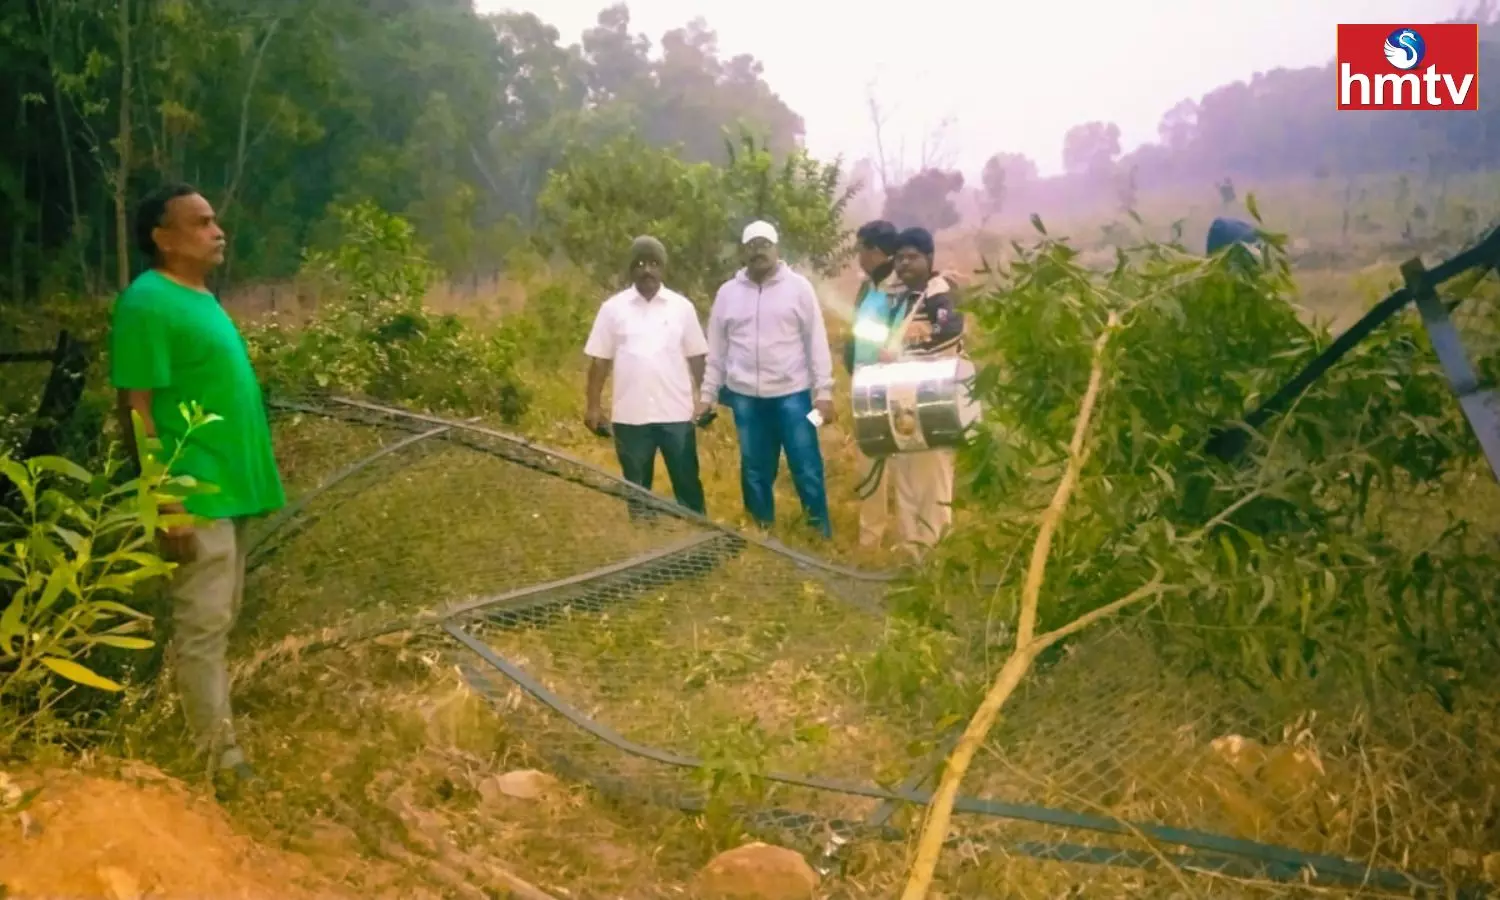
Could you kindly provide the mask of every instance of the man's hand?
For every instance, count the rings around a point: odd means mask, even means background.
[[[878,358],[881,363],[889,363],[898,360],[898,355],[895,350],[883,346],[879,352]]]
[[[191,523],[182,523],[163,528],[159,536],[159,544],[164,559],[181,564],[191,563],[196,557],[195,530]],[[160,511],[165,516],[185,516],[186,512],[180,504],[169,504],[162,507]]]
[[[586,412],[584,418],[584,422],[591,432],[599,433],[606,423],[605,416],[599,407],[589,407]]]
[[[713,406],[709,401],[700,399],[696,403],[694,409],[693,418],[695,422],[701,419],[712,410]]]
[[[814,407],[819,413],[823,420],[824,424],[830,424],[834,422],[836,418],[834,405],[831,399],[819,399],[814,402]]]

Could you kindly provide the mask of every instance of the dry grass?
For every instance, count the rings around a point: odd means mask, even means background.
[[[1162,662],[1152,641],[1127,628],[1100,635],[1073,649],[1067,659],[1032,682],[992,742],[973,789],[985,795],[1108,815],[1135,822],[1164,822],[1368,862],[1377,867],[1478,876],[1482,867],[1500,865],[1500,834],[1481,810],[1500,787],[1500,707],[1477,685],[1473,703],[1458,714],[1444,713],[1430,697],[1392,697],[1374,709],[1346,694],[1295,697],[1234,688],[1207,676],[1192,676]],[[1145,847],[1145,843],[1104,839],[1104,846]],[[1016,837],[1016,827],[992,829]],[[1066,718],[1055,714],[1060,705],[1072,711]]]
[[[424,300],[428,307],[440,313],[506,315],[524,308],[526,297],[524,285],[498,273],[444,281],[433,285]],[[240,285],[224,293],[223,302],[239,322],[256,322],[271,317],[290,323],[302,322],[317,308],[319,297],[317,287],[304,282],[291,280]]]
[[[454,894],[435,878],[433,869],[458,873],[477,888],[495,890],[492,880],[473,876],[498,866],[561,896],[672,896],[663,886],[684,883],[703,856],[691,822],[646,808],[619,811],[589,799],[586,789],[564,784],[550,796],[535,800],[516,799],[494,790],[495,775],[545,765],[529,749],[530,739],[469,689],[454,670],[442,645],[398,635],[391,639],[285,660],[240,683],[237,701],[246,726],[241,738],[271,789],[230,803],[233,819],[262,841],[298,849],[362,894],[377,890],[399,896]],[[159,706],[138,723],[152,722],[158,733],[143,735],[151,746],[165,748],[175,739],[173,710]],[[180,756],[162,760],[169,769],[191,774],[192,762]]]
[[[1283,737],[1298,710],[1212,710],[1189,698],[1217,694],[1217,686],[1166,682],[1168,670],[1117,644],[1038,680],[989,746],[969,793],[1147,821],[1181,823],[1379,861],[1473,871],[1493,862],[1494,837],[1430,798],[1447,786],[1437,746],[1374,745],[1359,711]],[[732,566],[706,581],[651,593],[601,617],[552,622],[545,630],[483,627],[475,633],[567,700],[629,739],[758,771],[829,774],[890,784],[901,779],[935,736],[913,711],[872,698],[861,678],[886,645],[880,624],[844,614],[812,583],[755,609]],[[257,644],[340,620],[373,597],[400,597],[398,607],[375,605],[374,618],[417,612],[456,596],[533,581],[603,561],[589,535],[632,533],[602,508],[543,530],[575,537],[560,555],[533,529],[501,541],[468,535],[503,522],[526,523],[525,507],[557,506],[457,451],[429,455],[362,501],[356,497],[318,532],[297,539],[317,569],[280,566],[297,574],[267,595],[286,594],[272,625],[258,625]],[[654,789],[692,789],[692,778],[602,748],[510,686],[497,692],[503,719],[522,731],[494,739],[492,713],[449,674],[387,688],[377,671],[362,688],[350,685],[349,664],[331,656],[296,664],[321,668],[293,724],[262,723],[260,706],[246,704],[257,729],[306,734],[318,718],[357,720],[368,709],[451,708],[461,722],[445,740],[477,753],[472,742],[504,744],[504,751],[463,767],[471,783],[511,766],[549,764],[553,752]],[[583,895],[653,896],[668,892],[729,838],[680,818],[612,802],[587,790],[574,794],[566,816],[523,807],[505,828],[529,878]],[[1080,840],[1080,835],[968,817],[959,827],[978,841],[949,852],[944,887],[956,896],[991,896],[994,884],[1008,884],[1007,896],[1055,896],[1062,885],[1086,886],[1092,896],[1268,896],[1297,891],[1220,879],[1191,882],[1130,870],[1042,862],[1003,850],[1018,840]],[[857,549],[856,452],[844,420],[822,432],[836,537],[826,545],[795,523],[799,505],[784,475],[778,485],[779,539],[852,563],[880,567],[890,557]],[[613,471],[613,448],[583,428],[583,359],[529,373],[536,401],[522,431]],[[1306,305],[1343,323],[1387,290],[1392,264],[1375,263],[1358,272],[1314,272],[1301,275]],[[416,727],[362,730],[361,747],[315,741],[294,752],[299,759],[315,746],[332,761],[356,752],[435,781],[452,751],[430,737],[418,757],[397,736]],[[732,423],[723,419],[699,436],[710,515],[743,528]],[[898,884],[908,852],[904,845],[860,844],[834,891],[839,896],[885,896]],[[365,450],[360,430],[309,421],[279,437],[290,471],[311,483],[308,460]],[[868,814],[870,802],[782,789],[755,798],[844,817]],[[485,821],[483,803],[453,811],[428,790],[416,805],[454,820]],[[287,772],[287,792],[327,793],[327,779]],[[407,542],[407,565],[393,565],[379,545],[393,529]],[[837,297],[852,292],[853,279],[819,285],[838,331]],[[1475,791],[1495,791],[1500,781],[1479,758],[1472,767]],[[250,697],[281,693],[283,673],[270,666]],[[1150,842],[1108,839],[1103,846],[1160,853]],[[1406,732],[1438,733],[1429,712],[1411,719]],[[1244,754],[1257,752],[1283,764],[1244,768]],[[418,653],[409,647],[353,650],[356,655]],[[443,658],[434,647],[421,664],[438,673]],[[392,524],[388,510],[425,510]],[[665,470],[657,469],[657,491],[670,492]],[[896,821],[915,825],[908,809]]]

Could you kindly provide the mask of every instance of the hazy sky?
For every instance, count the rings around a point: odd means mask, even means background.
[[[718,35],[721,57],[750,52],[764,63],[766,81],[805,119],[808,148],[818,155],[873,156],[874,139],[866,96],[872,82],[887,113],[887,156],[896,157],[904,138],[906,167],[919,165],[924,135],[951,118],[944,144],[947,160],[974,176],[990,154],[1004,149],[1031,155],[1045,174],[1060,169],[1062,136],[1073,124],[1098,118],[1119,124],[1126,149],[1154,138],[1160,115],[1180,100],[1269,69],[1327,63],[1335,53],[1335,27],[1339,22],[1420,24],[1456,15],[1464,0],[1253,0],[1231,4],[1201,0],[1132,0],[995,2],[867,0],[849,5],[796,0],[701,4],[678,0],[631,1],[632,29],[658,41],[662,33],[701,15]],[[565,43],[575,43],[609,0],[475,0],[480,12],[514,9],[532,12],[559,29]]]

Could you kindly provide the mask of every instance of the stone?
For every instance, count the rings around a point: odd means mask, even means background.
[[[812,900],[819,884],[818,875],[800,854],[790,849],[755,842],[720,853],[698,873],[693,885],[693,896],[699,900]]]
[[[511,771],[485,779],[479,786],[480,795],[488,802],[493,802],[501,795],[524,800],[536,800],[555,793],[559,787],[557,780],[549,774],[533,769]]]

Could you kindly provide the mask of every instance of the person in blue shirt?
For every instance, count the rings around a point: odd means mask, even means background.
[[[856,232],[857,258],[864,276],[856,295],[853,332],[844,349],[844,366],[852,374],[857,368],[877,362],[887,339],[891,302],[888,291],[893,289],[894,258],[900,233],[893,224],[884,220],[875,220],[865,224]],[[861,497],[859,544],[865,547],[879,546],[884,538],[889,506],[889,479],[885,476],[884,465],[861,454],[858,486]]]

